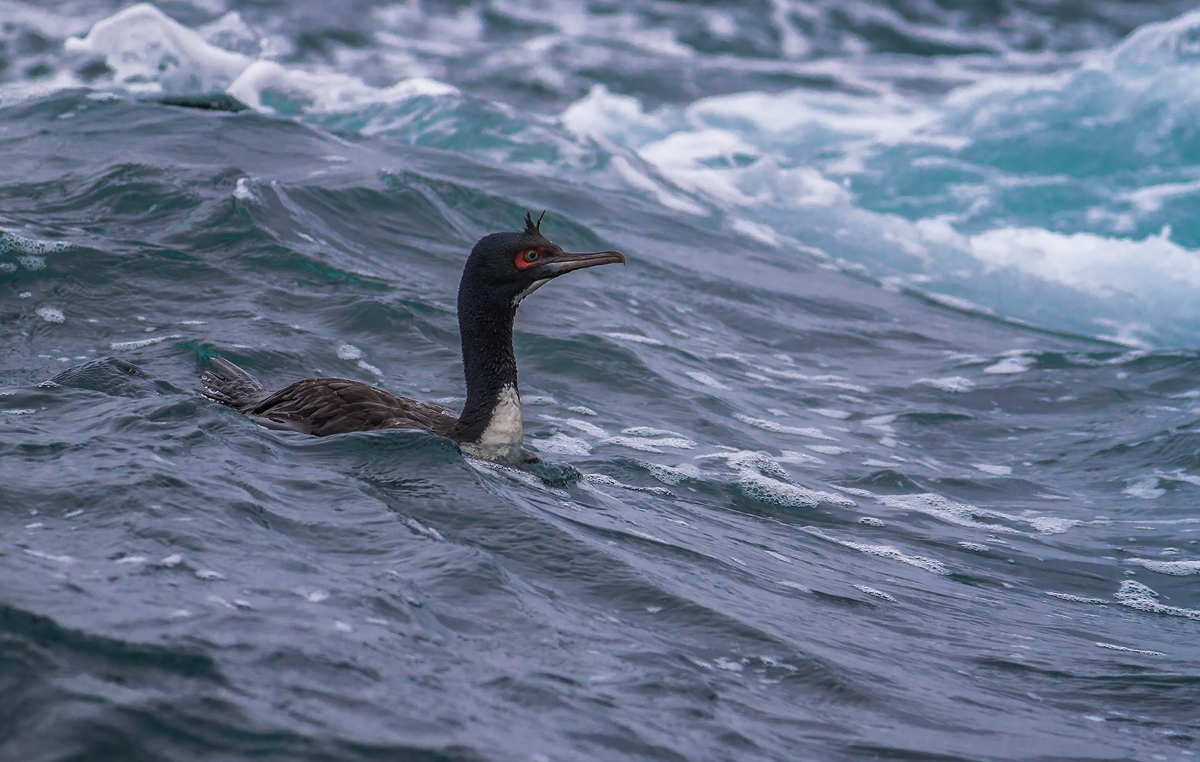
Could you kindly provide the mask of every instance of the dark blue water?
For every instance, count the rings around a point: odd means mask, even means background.
[[[1200,232],[1193,209],[1200,194],[1200,18],[1184,3],[545,3],[173,2],[153,6],[85,0],[0,4],[0,760],[1190,760],[1200,748],[1200,310]],[[214,354],[232,358],[274,388],[310,374],[346,376],[455,407],[463,395],[453,294],[472,242],[544,208],[546,234],[569,249],[622,249],[630,264],[569,275],[523,302],[515,335],[528,442],[544,462],[525,471],[465,458],[447,440],[405,431],[313,438],[266,430],[199,396],[197,377]],[[252,108],[236,113],[163,104],[225,92]]]

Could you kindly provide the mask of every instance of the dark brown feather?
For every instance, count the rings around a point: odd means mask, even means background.
[[[394,395],[360,382],[336,378],[312,378],[296,382],[270,395],[242,411],[264,426],[323,436],[340,433],[384,429],[419,429],[450,438],[459,419],[454,412],[439,405]]]

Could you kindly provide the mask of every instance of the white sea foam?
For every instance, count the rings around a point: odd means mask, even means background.
[[[635,334],[616,332],[604,333],[604,335],[614,339],[630,342],[644,344],[652,346],[666,346],[663,342],[653,338]]]
[[[568,107],[560,116],[560,120],[568,129],[577,134],[602,138],[624,132],[638,142],[647,142],[667,133],[670,129],[666,119],[644,113],[640,103],[636,98],[611,93],[602,85],[594,85],[588,95]],[[636,131],[632,135],[627,131]]]
[[[743,470],[736,483],[746,495],[754,499],[786,507],[816,507],[822,504],[853,506],[854,502],[839,494],[807,489],[765,476],[755,471]]]
[[[662,453],[662,448],[685,449],[693,449],[697,444],[685,438],[664,438],[652,439],[617,436],[604,439],[599,443],[621,446],[645,452]]]
[[[694,457],[698,460],[725,460],[730,468],[736,471],[747,470],[754,470],[780,480],[790,479],[787,473],[780,465],[776,459],[766,453],[746,450],[735,450],[731,448],[724,448],[723,451],[703,454]]]
[[[949,570],[942,562],[921,556],[906,554],[894,546],[870,544],[841,540],[828,535],[821,529],[814,527],[802,527],[804,531],[842,546],[868,554],[901,562],[940,575],[949,575]]]
[[[1153,500],[1163,496],[1167,492],[1159,486],[1159,477],[1155,476],[1148,476],[1136,480],[1122,491],[1123,493],[1133,497],[1145,500]]]
[[[49,323],[64,323],[65,317],[61,309],[49,306],[42,306],[35,311],[43,320]]]
[[[1162,604],[1158,600],[1159,594],[1147,586],[1133,580],[1126,580],[1121,582],[1120,588],[1115,596],[1119,603],[1137,610],[1152,613],[1181,617],[1200,621],[1200,611]]]
[[[1034,358],[1021,355],[1015,355],[1003,359],[983,369],[984,373],[999,375],[1013,375],[1026,372],[1035,362]]]
[[[604,429],[590,422],[579,419],[565,419],[547,414],[540,414],[539,418],[546,421],[569,427],[588,435],[597,438],[606,438],[608,435]]]
[[[1162,561],[1150,559],[1132,558],[1128,562],[1138,564],[1153,572],[1176,576],[1187,576],[1200,574],[1200,561]]]
[[[1079,525],[1081,522],[1077,520],[1054,517],[1037,516],[1026,519],[1035,530],[1043,534],[1062,534],[1069,530],[1071,527]]]
[[[783,450],[780,455],[775,458],[777,462],[782,463],[800,465],[821,465],[825,463],[822,459],[803,453],[796,452],[788,450]],[[841,490],[852,494],[849,490]]]
[[[936,378],[925,378],[919,379],[916,383],[923,384],[943,391],[955,393],[961,393],[968,392],[975,388],[976,384],[971,380],[961,376],[952,376],[954,377]]]
[[[212,22],[198,28],[197,31],[205,41],[222,49],[252,55],[263,52],[264,43],[236,11],[230,11]],[[205,5],[214,5],[213,0],[194,0],[194,4],[201,7]],[[226,4],[221,0],[216,0],[214,11],[221,9]]]
[[[132,91],[179,93],[224,91],[257,110],[319,113],[347,111],[374,104],[388,104],[423,96],[456,95],[457,88],[431,79],[415,77],[385,88],[371,87],[358,78],[334,72],[309,71],[287,68],[271,60],[258,60],[244,53],[262,53],[262,47],[235,12],[199,30],[189,29],[146,2],[125,9],[96,23],[84,38],[68,38],[64,47],[69,53],[102,56],[115,73],[114,78],[119,85]],[[235,52],[224,47],[238,47],[244,52]],[[363,129],[370,133],[371,124]]]
[[[850,495],[867,498],[873,498],[877,495],[867,490],[858,488],[847,487],[836,485],[831,485],[836,489]]]
[[[1166,654],[1155,651],[1131,648],[1118,645],[1101,642],[1096,642],[1095,645],[1101,648],[1118,651],[1147,655],[1152,655],[1161,656]]]
[[[806,445],[807,449],[826,455],[839,455],[851,452],[851,450],[843,447],[827,445]]]
[[[369,372],[378,377],[383,377],[384,375],[383,371],[379,368],[363,360],[358,360],[357,365],[358,367]]]
[[[233,194],[234,198],[244,202],[257,202],[258,199],[251,187],[251,179],[246,177],[238,178]]]
[[[894,429],[889,425],[896,420],[898,416],[893,414],[887,414],[870,418],[863,421],[863,425],[888,433],[894,433]]]
[[[404,517],[401,522],[408,528],[416,534],[437,542],[445,542],[444,536],[434,528],[423,524],[411,517]]]
[[[524,485],[565,499],[570,497],[569,493],[565,490],[550,486],[536,475],[520,468],[514,468],[495,461],[487,460],[468,456],[463,459],[477,471],[495,476],[504,477]]]
[[[628,435],[640,437],[676,436],[681,437],[683,436],[677,432],[650,427],[639,426],[623,429],[621,433]]]
[[[854,585],[854,587],[865,594],[875,598],[890,602],[896,602],[896,599],[888,593],[863,585]]]
[[[821,416],[839,420],[843,420],[849,418],[851,414],[849,412],[837,409],[814,408],[810,411]]]
[[[607,437],[607,432],[602,428],[589,422],[578,419],[567,419],[559,421],[563,424],[594,437]]]
[[[1105,605],[1107,605],[1111,602],[1105,599],[1084,597],[1069,594],[1050,591],[1046,591],[1046,594],[1052,597],[1071,602]]]
[[[1012,474],[1012,468],[1008,466],[978,463],[972,464],[974,468],[985,473],[996,476],[1006,476]]]
[[[1002,524],[978,521],[979,518],[989,518],[1013,521],[1017,518],[1000,512],[979,508],[969,504],[958,503],[935,493],[922,493],[909,495],[877,495],[879,502],[890,507],[922,513],[938,518],[949,523],[975,528],[984,528],[995,532],[1014,533],[1017,531]]]
[[[1160,212],[1164,201],[1180,196],[1192,195],[1200,191],[1200,180],[1191,182],[1167,183],[1144,187],[1124,194],[1125,198],[1140,211],[1144,213]]]
[[[0,229],[0,254],[13,252],[19,255],[18,260],[24,269],[33,271],[45,269],[46,263],[44,255],[65,251],[70,248],[69,242],[42,240],[28,237],[6,230]]]
[[[1012,267],[1052,282],[1068,286],[1102,298],[1122,293],[1148,296],[1165,285],[1185,284],[1189,288],[1200,286],[1200,253],[1186,249],[1171,241],[1166,233],[1136,241],[1087,233],[1064,234],[1039,228],[1003,228],[976,235],[970,239],[970,251],[993,268]]]
[[[719,200],[725,204],[752,209],[757,202],[785,200],[790,207],[828,207],[847,204],[850,196],[842,186],[825,178],[817,168],[781,165],[774,157],[766,156],[735,134],[726,130],[709,128],[700,130],[674,133],[659,141],[642,146],[637,153],[680,187]]]
[[[85,37],[67,39],[63,47],[69,52],[102,56],[115,73],[114,79],[123,86],[133,91],[210,92],[224,90],[252,63],[249,57],[212,46],[197,32],[180,24],[149,3],[142,3],[130,7],[96,23]]]
[[[786,426],[773,421],[755,418],[740,413],[736,413],[733,417],[744,423],[767,431],[804,436],[818,439],[834,441],[834,438],[827,435],[817,427],[798,427]]]
[[[593,474],[584,474],[584,485],[596,485],[609,486],[632,491],[644,492],[661,496],[672,496],[671,491],[657,487],[642,487],[623,483],[609,475],[592,473]],[[644,538],[661,542],[665,541],[661,539],[641,532],[632,532]]]
[[[969,138],[948,135],[931,129],[939,115],[897,98],[865,98],[800,91],[780,95],[749,93],[704,99],[688,107],[681,121],[664,114],[647,114],[633,98],[611,94],[601,86],[563,113],[563,122],[576,133],[604,137],[632,149],[680,187],[721,200],[724,204],[760,208],[764,205],[837,207],[840,213],[865,222],[875,230],[874,238],[894,243],[906,253],[929,259],[929,244],[968,253],[989,268],[1023,266],[1048,279],[1065,279],[1073,285],[1090,272],[1089,257],[1081,255],[1079,268],[1064,267],[1063,257],[1046,257],[1046,251],[1064,249],[1034,237],[1055,235],[1039,229],[999,229],[971,237],[959,235],[944,221],[926,219],[914,225],[873,215],[847,211],[851,198],[842,187],[809,166],[782,166],[776,156],[782,146],[802,142],[806,133],[841,135],[841,148],[854,145],[850,136],[867,139],[861,146],[899,141],[939,143],[948,146],[962,146]],[[783,238],[778,225],[763,225],[760,215],[738,217],[742,231],[760,241],[776,244]],[[855,172],[862,170],[862,158],[851,149],[840,165],[827,167],[827,171]],[[1020,360],[1004,362],[994,372],[1017,372]]]
[[[789,141],[830,132],[887,140],[914,135],[917,127],[934,119],[934,112],[918,110],[897,100],[867,100],[844,95],[796,91],[786,94],[746,93],[702,99],[686,109],[683,126],[665,114],[646,114],[635,99],[609,93],[604,87],[596,87],[584,98],[563,113],[563,123],[575,133],[614,140],[632,150],[681,187],[704,193],[736,205],[751,206],[767,201],[794,207],[846,205],[851,195],[839,184],[828,179],[812,166],[782,166],[773,156],[765,154],[763,148],[777,136],[788,135]],[[851,169],[860,159],[848,157],[839,169]]]
[[[316,73],[286,68],[272,61],[259,60],[249,64],[227,88],[227,92],[249,106],[261,111],[285,110],[321,113],[353,111],[374,104],[389,104],[423,96],[433,97],[458,94],[457,88],[428,78],[411,78],[386,88],[371,87],[358,78],[333,72]],[[381,131],[389,125],[366,125],[362,131],[367,134]]]
[[[31,549],[26,548],[22,551],[28,555],[37,558],[63,564],[72,564],[76,562],[76,559],[68,555],[62,554],[51,554]]]
[[[645,440],[654,445],[668,448],[689,450],[693,449],[697,446],[695,442],[689,439],[681,437],[661,437],[661,438]]]
[[[166,341],[182,338],[180,335],[173,334],[171,335],[161,336],[146,339],[111,343],[109,348],[115,351],[124,351],[146,347]]]
[[[569,455],[586,455],[590,453],[592,448],[585,440],[574,438],[560,432],[547,439],[529,440],[534,447],[542,452]]]
[[[727,385],[719,381],[709,374],[698,371],[687,371],[686,375],[699,383],[713,388],[725,390],[730,389]]]
[[[774,246],[780,246],[782,242],[782,236],[766,225],[755,223],[735,216],[731,221],[731,225],[734,230],[757,240],[763,243]]]
[[[853,507],[855,502],[840,494],[803,488],[790,483],[790,477],[776,458],[762,452],[729,450],[701,455],[696,458],[708,460],[724,460],[737,475],[736,483],[744,494],[754,499],[787,507],[814,507],[821,504]]]
[[[949,575],[949,570],[944,564],[936,560],[921,556],[906,554],[893,546],[868,544],[853,542],[840,542],[845,546],[868,554],[899,561],[903,563],[941,575]]]
[[[639,461],[638,465],[646,469],[656,479],[668,485],[676,485],[685,480],[697,480],[703,478],[703,471],[690,464],[683,464],[673,467],[649,462]]]
[[[661,183],[650,177],[647,173],[636,168],[630,160],[621,155],[617,155],[612,158],[611,165],[614,170],[630,187],[650,194],[661,204],[665,207],[686,213],[697,215],[703,215],[706,211],[705,207],[689,199],[681,194],[672,192],[669,185]]]

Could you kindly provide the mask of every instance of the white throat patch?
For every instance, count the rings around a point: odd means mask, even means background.
[[[487,459],[499,459],[514,460],[518,457],[523,440],[523,420],[521,403],[516,388],[508,384],[500,392],[490,420],[478,441],[469,445],[469,453]]]
[[[522,300],[527,296],[535,291],[551,279],[542,279],[533,282],[532,284],[516,296],[513,301],[513,306],[515,307],[519,306]]]

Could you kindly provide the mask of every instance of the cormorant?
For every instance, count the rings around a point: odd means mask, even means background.
[[[267,428],[321,435],[382,429],[420,429],[455,440],[465,453],[483,458],[518,463],[537,460],[521,449],[524,431],[512,337],[515,314],[522,299],[552,279],[571,271],[599,265],[626,262],[621,252],[569,253],[543,236],[538,222],[527,213],[523,232],[490,233],[475,244],[465,264],[459,288],[457,304],[467,396],[461,415],[439,405],[395,395],[360,382],[337,378],[306,378],[273,393],[241,368],[219,356],[211,360],[214,369],[201,374],[205,396],[236,409]]]

